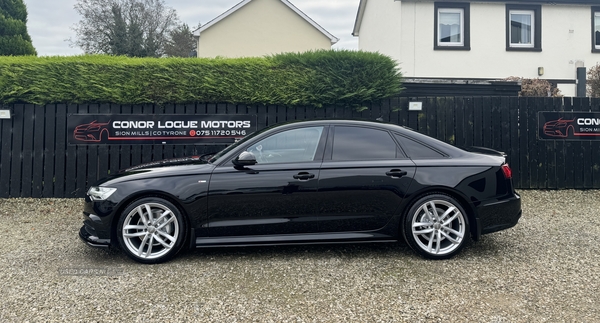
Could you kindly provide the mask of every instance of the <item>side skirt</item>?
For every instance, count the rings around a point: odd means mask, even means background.
[[[395,238],[385,234],[366,232],[368,233],[354,232],[347,233],[331,233],[279,235],[245,236],[219,237],[196,237],[196,248],[239,246],[258,246],[281,245],[306,244],[327,244],[350,243],[390,242],[397,242]]]

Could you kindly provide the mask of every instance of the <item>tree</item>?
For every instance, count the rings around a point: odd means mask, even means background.
[[[164,0],[78,0],[74,8],[83,17],[74,27],[77,39],[71,43],[82,48],[87,53],[99,53],[117,55],[124,55],[132,57],[162,57],[165,53],[165,48],[171,32],[177,25],[179,19],[174,9],[165,6]]]
[[[20,55],[37,55],[27,30],[27,11],[23,0],[0,0],[0,55],[11,55],[15,56]]]
[[[186,23],[183,23],[169,33],[169,39],[165,47],[165,52],[166,56],[173,57],[190,57],[192,52],[196,50],[197,46],[197,41],[193,35],[192,31]]]

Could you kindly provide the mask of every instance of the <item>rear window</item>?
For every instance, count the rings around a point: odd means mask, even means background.
[[[396,139],[398,140],[408,156],[412,159],[422,159],[439,158],[443,158],[447,156],[421,143],[397,134],[395,134]]]

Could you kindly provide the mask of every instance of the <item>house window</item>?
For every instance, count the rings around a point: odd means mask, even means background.
[[[470,50],[470,29],[469,3],[459,3],[435,2],[434,31],[434,50]]]
[[[541,6],[531,6],[507,5],[506,9],[507,23],[506,21],[507,31],[507,50],[513,51],[517,50],[532,51],[541,51]]]
[[[533,11],[525,11],[515,10],[510,12],[510,43],[511,47],[525,47],[530,48],[534,47],[533,41],[534,37],[533,30],[534,32],[533,24],[535,16]]]
[[[595,52],[600,53],[600,7],[592,7],[592,52]]]
[[[438,9],[438,46],[463,46],[464,44],[462,35],[464,34],[463,27],[463,17],[464,13],[462,9]]]

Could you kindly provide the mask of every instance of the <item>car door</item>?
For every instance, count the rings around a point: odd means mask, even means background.
[[[416,168],[413,162],[406,157],[388,131],[380,129],[355,126],[336,125],[332,130],[327,142],[324,160],[322,165],[319,179],[320,227],[321,232],[367,231],[380,229],[385,226],[398,211],[402,201],[413,179]]]
[[[271,235],[276,234],[289,234],[317,232],[318,208],[314,202],[316,197],[319,174],[327,133],[327,126],[313,126],[290,129],[255,140],[243,149],[254,154],[258,163],[254,165],[236,168],[229,162],[215,168],[210,181],[208,203],[208,229],[210,237]]]

